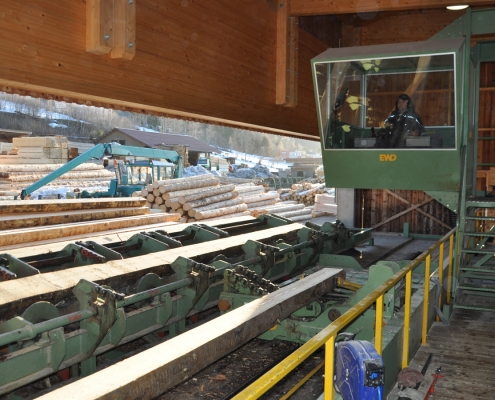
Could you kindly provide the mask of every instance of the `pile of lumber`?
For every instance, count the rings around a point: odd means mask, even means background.
[[[208,174],[163,181],[156,181],[149,185],[136,195],[146,198],[148,207],[161,210],[168,213],[177,213],[181,215],[180,222],[191,222],[239,216],[248,215],[247,206],[239,196],[239,192],[235,190],[236,186],[234,184],[220,185],[219,179],[213,175]]]
[[[313,210],[313,217],[314,217],[326,214],[330,214],[337,215],[337,204],[335,204],[335,196],[327,194],[317,194],[315,197],[315,204]]]
[[[13,144],[11,143],[0,142],[0,155],[8,155],[10,152],[13,146]]]
[[[69,160],[69,148],[68,139],[63,136],[29,137],[31,136],[23,137],[13,138],[12,147],[7,155],[0,155],[0,162],[3,164],[42,164],[65,163]]]
[[[120,228],[153,224],[174,221],[178,221],[180,217],[178,214],[151,214],[144,199],[130,198],[111,198],[107,199],[44,200],[34,201],[27,200],[9,201],[0,202],[0,246],[4,246],[43,240],[48,240],[110,230]]]
[[[39,190],[33,193],[33,198],[37,198],[39,194],[44,197],[55,192],[59,189],[64,188],[68,191],[74,191],[74,189],[87,190],[91,188],[108,188],[110,180],[115,178],[115,173],[105,170],[103,166],[95,163],[84,163],[58,178]],[[0,196],[14,196],[19,195],[21,190],[29,186],[64,164],[30,164],[4,165],[0,164]]]
[[[324,184],[312,183],[299,183],[292,185],[291,189],[279,189],[281,201],[295,201],[302,204],[306,206],[310,206],[315,204],[315,196],[318,194],[326,194],[328,191]]]
[[[95,144],[89,143],[69,142],[66,136],[44,136],[36,137],[27,136],[14,138],[12,143],[0,143],[0,164],[63,164],[92,148]]]
[[[210,160],[211,170],[216,170],[222,172],[228,172],[229,170],[229,165],[228,161],[224,158],[211,155]]]

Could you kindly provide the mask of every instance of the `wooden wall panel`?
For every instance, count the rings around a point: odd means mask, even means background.
[[[362,25],[358,28],[352,25],[342,24],[343,47],[359,46],[420,41],[428,40],[438,32],[464,14],[464,12],[450,12],[443,9],[441,10],[432,10],[410,11],[384,13],[375,13],[375,18],[363,21]]]
[[[339,18],[333,15],[327,15],[325,16],[303,16],[298,18],[300,28],[311,34],[329,47],[337,48],[343,44],[341,44],[342,34],[342,24]]]
[[[377,231],[388,232],[403,232],[404,223],[409,222],[409,232],[419,234],[442,235],[446,233],[450,230],[451,222],[451,212],[446,208],[422,191],[408,190],[398,190],[392,191],[372,189],[361,189],[356,191],[358,203],[365,205],[362,207],[356,207],[355,220],[357,226],[366,228],[375,227]],[[426,203],[419,208],[422,212],[415,209],[395,218],[392,218],[396,215],[407,210],[413,206],[422,203]],[[383,225],[383,222],[389,219],[391,220]]]
[[[315,104],[310,75],[310,59],[326,49],[328,46],[300,29],[299,73],[300,87],[297,107],[289,109],[275,105],[276,13],[265,0],[234,2],[228,0],[206,1],[180,0],[138,0],[136,4],[136,55],[132,62],[86,53],[86,8],[84,0],[34,0],[27,2],[3,0],[0,15],[0,90],[50,97],[118,108],[200,120],[284,134],[302,134],[318,140]]]
[[[433,126],[454,125],[455,111],[454,103],[453,78],[451,72],[433,72],[424,75],[425,79],[418,85],[417,89],[411,95],[416,110],[420,116],[425,126]],[[414,78],[413,74],[406,75],[394,75],[396,76],[373,75],[370,79],[368,87],[368,93],[369,105],[372,110],[368,112],[367,126],[381,126],[383,122],[394,108],[397,98],[401,93],[405,93],[407,88],[411,85]]]
[[[478,164],[492,164],[494,165],[478,166],[477,179],[477,190],[492,190],[492,187],[495,183],[495,61],[488,63],[482,63],[480,67],[480,94],[478,122]]]

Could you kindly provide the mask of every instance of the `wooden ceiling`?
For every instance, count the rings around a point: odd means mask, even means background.
[[[358,14],[383,11],[400,11],[430,9],[440,9],[450,5],[462,4],[472,6],[493,6],[494,0],[461,0],[457,2],[454,0],[361,0],[291,0],[291,14],[298,16],[332,15],[343,14]]]
[[[314,140],[319,140],[310,64],[312,58],[331,47],[427,40],[464,13],[445,11],[446,0],[245,0],[241,1],[223,0],[132,0],[32,0],[25,2],[14,0],[2,0],[0,46],[0,91],[9,92],[124,110],[173,117]],[[111,45],[107,37],[113,20],[116,40]],[[465,3],[475,5],[492,5],[495,1],[478,0]],[[387,17],[387,29],[383,29],[382,20]],[[111,4],[116,5],[112,17]]]

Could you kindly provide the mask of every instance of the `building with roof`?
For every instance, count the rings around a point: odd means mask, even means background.
[[[6,129],[0,129],[0,142],[12,143],[13,138],[30,136],[33,133],[29,131],[25,131]]]
[[[96,143],[106,143],[115,142],[124,145],[152,148],[163,148],[176,150],[175,147],[188,147],[187,156],[184,156],[184,161],[192,165],[196,165],[199,157],[202,153],[208,156],[212,153],[218,152],[218,149],[209,145],[202,141],[192,136],[188,135],[173,134],[156,132],[143,131],[124,128],[115,128],[97,139]]]

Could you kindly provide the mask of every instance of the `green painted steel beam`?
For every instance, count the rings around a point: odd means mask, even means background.
[[[459,193],[458,191],[452,192],[454,191],[442,191],[434,190],[436,191],[427,190],[426,193],[432,197],[454,213],[458,213]]]

